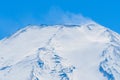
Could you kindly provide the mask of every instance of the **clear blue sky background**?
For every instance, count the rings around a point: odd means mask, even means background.
[[[100,24],[110,28],[111,29],[119,33],[120,33],[120,0],[0,0],[0,39],[1,39],[6,36],[8,36],[12,34],[19,29],[26,26],[26,25],[31,24],[38,24],[36,25],[43,24],[59,24],[59,21],[57,22],[53,22],[60,19],[61,16],[58,15],[64,15],[64,12],[69,12],[75,14],[81,14],[86,17],[88,17],[92,19]],[[50,19],[47,19],[48,18]]]

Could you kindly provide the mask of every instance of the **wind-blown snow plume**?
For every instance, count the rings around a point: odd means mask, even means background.
[[[53,8],[55,7],[51,8],[47,14],[45,16],[45,22],[49,24],[61,24],[74,25],[78,25],[87,23],[93,21],[89,18],[85,17],[84,18],[82,14],[78,13],[74,13],[67,11],[62,10],[58,8]]]

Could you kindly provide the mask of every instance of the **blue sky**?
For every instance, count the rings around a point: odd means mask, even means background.
[[[90,18],[95,21],[102,25],[103,25],[119,33],[120,33],[120,0],[0,0],[0,39],[1,39],[6,36],[9,36],[14,33],[19,29],[24,27],[30,24],[34,25],[45,24],[62,24],[65,22],[61,21],[64,19],[60,17],[72,16],[73,18],[73,20],[77,18],[74,18],[77,14],[77,16],[82,15],[86,17]],[[74,22],[76,23],[75,20]]]

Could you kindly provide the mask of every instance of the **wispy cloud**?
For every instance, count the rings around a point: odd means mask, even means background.
[[[86,17],[83,17],[82,14],[76,14],[71,12],[60,10],[62,9],[57,8],[53,7],[55,8],[51,8],[47,14],[45,15],[44,19],[47,24],[65,24],[74,25],[72,24],[77,25],[87,23],[87,22],[92,21],[92,20]]]

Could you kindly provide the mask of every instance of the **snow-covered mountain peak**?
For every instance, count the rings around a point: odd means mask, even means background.
[[[120,35],[96,23],[92,22],[91,23],[87,23],[82,25],[56,25],[50,26],[46,25],[34,26],[28,26],[20,30],[14,34],[10,37],[6,39],[1,40],[0,43],[0,80],[119,80],[120,78],[120,60]]]

